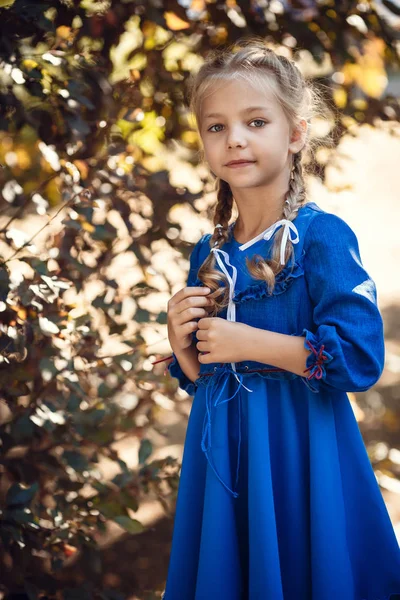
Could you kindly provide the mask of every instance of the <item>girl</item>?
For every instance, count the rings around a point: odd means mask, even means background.
[[[400,593],[400,549],[346,392],[366,391],[379,380],[384,364],[383,322],[377,306],[376,286],[362,265],[356,235],[344,220],[305,200],[302,155],[310,146],[310,121],[322,105],[317,91],[304,79],[294,62],[271,51],[258,37],[238,41],[234,47],[214,52],[191,80],[190,99],[206,160],[218,184],[213,233],[202,236],[192,251],[187,285],[168,301],[168,334],[173,353],[168,370],[194,399],[187,428],[167,582],[163,597],[167,600],[391,600]],[[235,199],[239,218],[229,225]]]

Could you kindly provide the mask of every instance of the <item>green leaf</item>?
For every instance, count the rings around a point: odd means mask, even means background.
[[[104,241],[110,241],[114,240],[117,236],[117,232],[115,228],[107,221],[102,225],[97,225],[95,230],[91,236],[93,240]]]
[[[124,512],[124,508],[120,501],[112,500],[107,502],[94,502],[95,508],[108,519],[112,519],[116,517],[123,516],[120,514]]]
[[[39,259],[38,257],[32,256],[24,256],[20,258],[20,260],[25,262],[30,265],[32,269],[36,271],[39,275],[49,275],[49,273],[47,265],[44,261]]]
[[[156,322],[164,325],[167,324],[167,312],[165,311],[162,311],[157,315]]]
[[[144,531],[143,525],[138,521],[131,518],[127,516],[122,515],[113,518],[113,520],[129,533],[134,534],[140,533]]]
[[[133,479],[133,475],[132,473],[128,471],[124,471],[124,472],[118,474],[113,478],[112,483],[113,483],[119,487],[122,488],[129,484]]]
[[[87,458],[83,455],[78,452],[66,450],[62,456],[63,460],[67,462],[69,466],[71,466],[75,471],[80,472],[84,471],[89,469],[89,464]]]
[[[8,269],[7,270],[6,266],[2,265],[0,268],[0,300],[4,302],[7,298],[9,292],[10,280]],[[0,7],[1,5],[1,0],[0,1]]]
[[[6,498],[6,503],[7,507],[18,506],[24,507],[29,505],[39,488],[38,482],[35,482],[32,486],[26,487],[19,483],[12,484],[7,493]]]
[[[15,441],[20,442],[32,436],[34,432],[36,427],[30,418],[29,414],[24,414],[14,422],[11,426],[11,434],[15,440]]]
[[[0,530],[0,539],[2,540],[4,547],[8,548],[12,545],[11,540],[16,543],[21,547],[24,545],[24,539],[21,528],[13,525],[7,524],[3,524]]]
[[[119,495],[120,498],[125,507],[132,509],[135,513],[137,511],[139,507],[138,500],[136,497],[132,496],[126,491],[122,490]]]
[[[79,411],[80,405],[82,401],[81,397],[76,394],[72,393],[70,394],[67,406],[67,411],[70,412],[74,412]]]
[[[19,508],[13,508],[9,509],[4,512],[4,519],[9,520],[13,520],[20,525],[27,524],[35,525],[34,526],[37,530],[39,527],[35,521],[31,511],[29,509],[23,508],[17,507]]]
[[[134,317],[136,322],[141,323],[148,323],[150,320],[150,312],[144,309],[138,308],[135,313]]]
[[[149,457],[152,453],[153,449],[151,442],[147,439],[142,439],[141,442],[138,454],[139,458],[139,464],[144,464]]]

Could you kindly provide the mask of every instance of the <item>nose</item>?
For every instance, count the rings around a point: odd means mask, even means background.
[[[236,128],[232,127],[229,132],[227,140],[228,146],[229,148],[238,146],[243,148],[246,144],[245,139],[243,135],[239,130],[239,128]]]

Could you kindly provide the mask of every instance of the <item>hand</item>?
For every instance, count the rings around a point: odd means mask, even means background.
[[[193,287],[187,286],[178,291],[175,295],[170,298],[167,307],[167,328],[169,341],[173,352],[177,353],[189,347],[192,343],[192,332],[198,328],[198,323],[196,319],[208,315],[207,307],[211,310],[211,306],[207,296],[210,292],[209,288],[199,286]]]
[[[206,354],[199,354],[198,359],[200,363],[205,364],[217,362],[220,363],[239,362],[245,360],[248,356],[249,352],[248,350],[251,327],[243,323],[237,322],[232,322],[222,318],[216,317],[201,318],[198,322],[198,329],[196,336],[199,341],[196,345],[199,352],[206,352]]]

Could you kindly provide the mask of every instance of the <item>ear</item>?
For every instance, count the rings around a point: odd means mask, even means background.
[[[294,129],[291,135],[289,147],[289,150],[294,154],[300,151],[304,146],[307,132],[308,128],[308,125],[305,119],[302,119]]]

